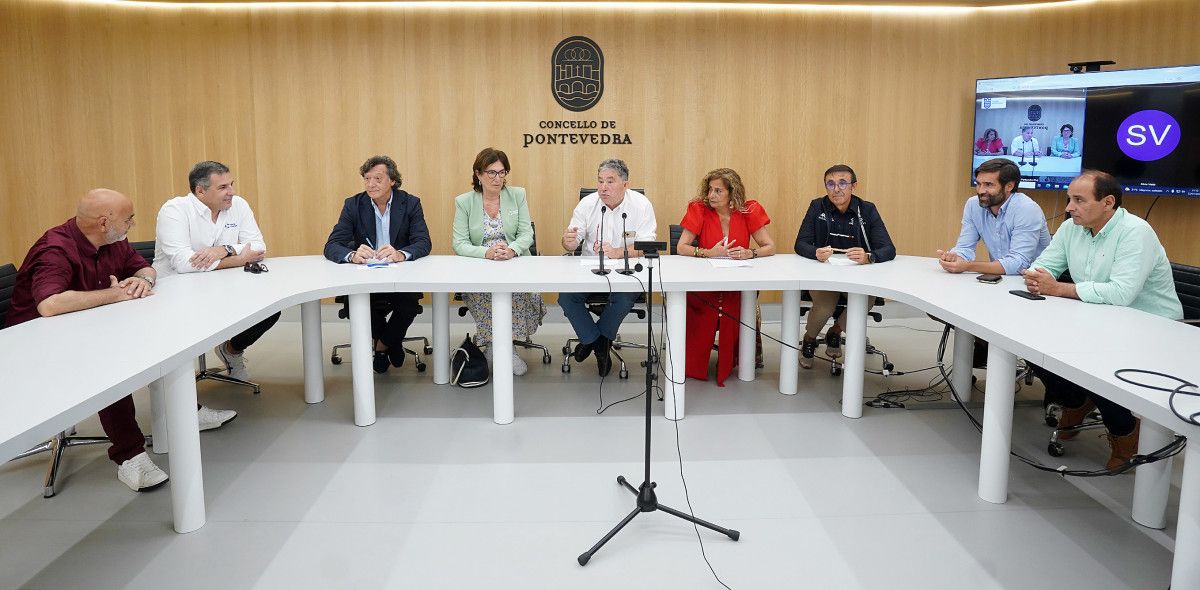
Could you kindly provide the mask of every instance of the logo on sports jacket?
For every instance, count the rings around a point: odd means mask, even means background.
[[[604,58],[599,46],[589,38],[581,36],[573,36],[563,40],[557,45],[552,54],[552,64],[551,89],[555,99],[563,108],[575,112],[582,112],[596,105],[599,101],[603,93]]]

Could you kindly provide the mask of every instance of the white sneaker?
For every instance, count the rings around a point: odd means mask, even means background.
[[[168,480],[168,475],[152,462],[147,453],[143,452],[124,462],[118,466],[118,479],[135,492],[147,491],[159,487]]]
[[[230,377],[243,381],[249,381],[250,378],[246,369],[245,364],[244,354],[238,353],[232,353],[227,350],[227,342],[218,345],[214,348],[214,352],[217,356],[225,365]]]
[[[516,376],[521,376],[527,373],[528,367],[521,357],[514,351],[512,354],[512,362],[513,374]]]
[[[237,412],[233,410],[220,410],[209,408],[201,405],[198,411],[198,417],[199,431],[203,431],[215,429],[236,418]]]

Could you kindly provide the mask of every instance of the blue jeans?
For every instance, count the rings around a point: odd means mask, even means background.
[[[632,308],[639,293],[612,293],[608,303],[597,320],[593,320],[586,306],[587,293],[560,293],[558,303],[575,331],[581,343],[591,345],[601,334],[611,341],[616,338],[617,331],[623,320]]]

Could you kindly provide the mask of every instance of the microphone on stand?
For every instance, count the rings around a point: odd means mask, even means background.
[[[629,251],[625,241],[627,234],[626,225],[627,213],[623,212],[621,217],[622,219],[622,241],[624,248],[623,247],[624,269],[622,270],[617,270],[618,274],[627,275],[632,275],[635,271],[629,267]]]
[[[1029,143],[1026,141],[1022,141],[1022,152],[1021,159],[1018,166],[1024,166],[1026,163],[1025,158],[1027,151],[1026,147]]]
[[[1040,151],[1040,149],[1035,149],[1033,155],[1032,161],[1030,165],[1031,165],[1031,169],[1036,169],[1037,163],[1037,159],[1038,151]]]
[[[597,237],[597,243],[599,246],[599,268],[591,270],[591,272],[598,275],[606,275],[610,273],[611,269],[605,269],[604,264],[603,226],[606,208],[602,203],[601,208],[601,215],[599,235]]]

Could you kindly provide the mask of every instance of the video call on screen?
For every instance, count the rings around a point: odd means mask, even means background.
[[[1114,174],[1129,193],[1140,193],[1200,197],[1200,65],[1153,69],[1118,71],[1079,75],[1054,75],[977,81],[975,128],[972,140],[972,169],[994,156],[1008,158],[1018,165],[1022,174],[1022,187],[1062,190],[1085,168],[1101,170]]]

